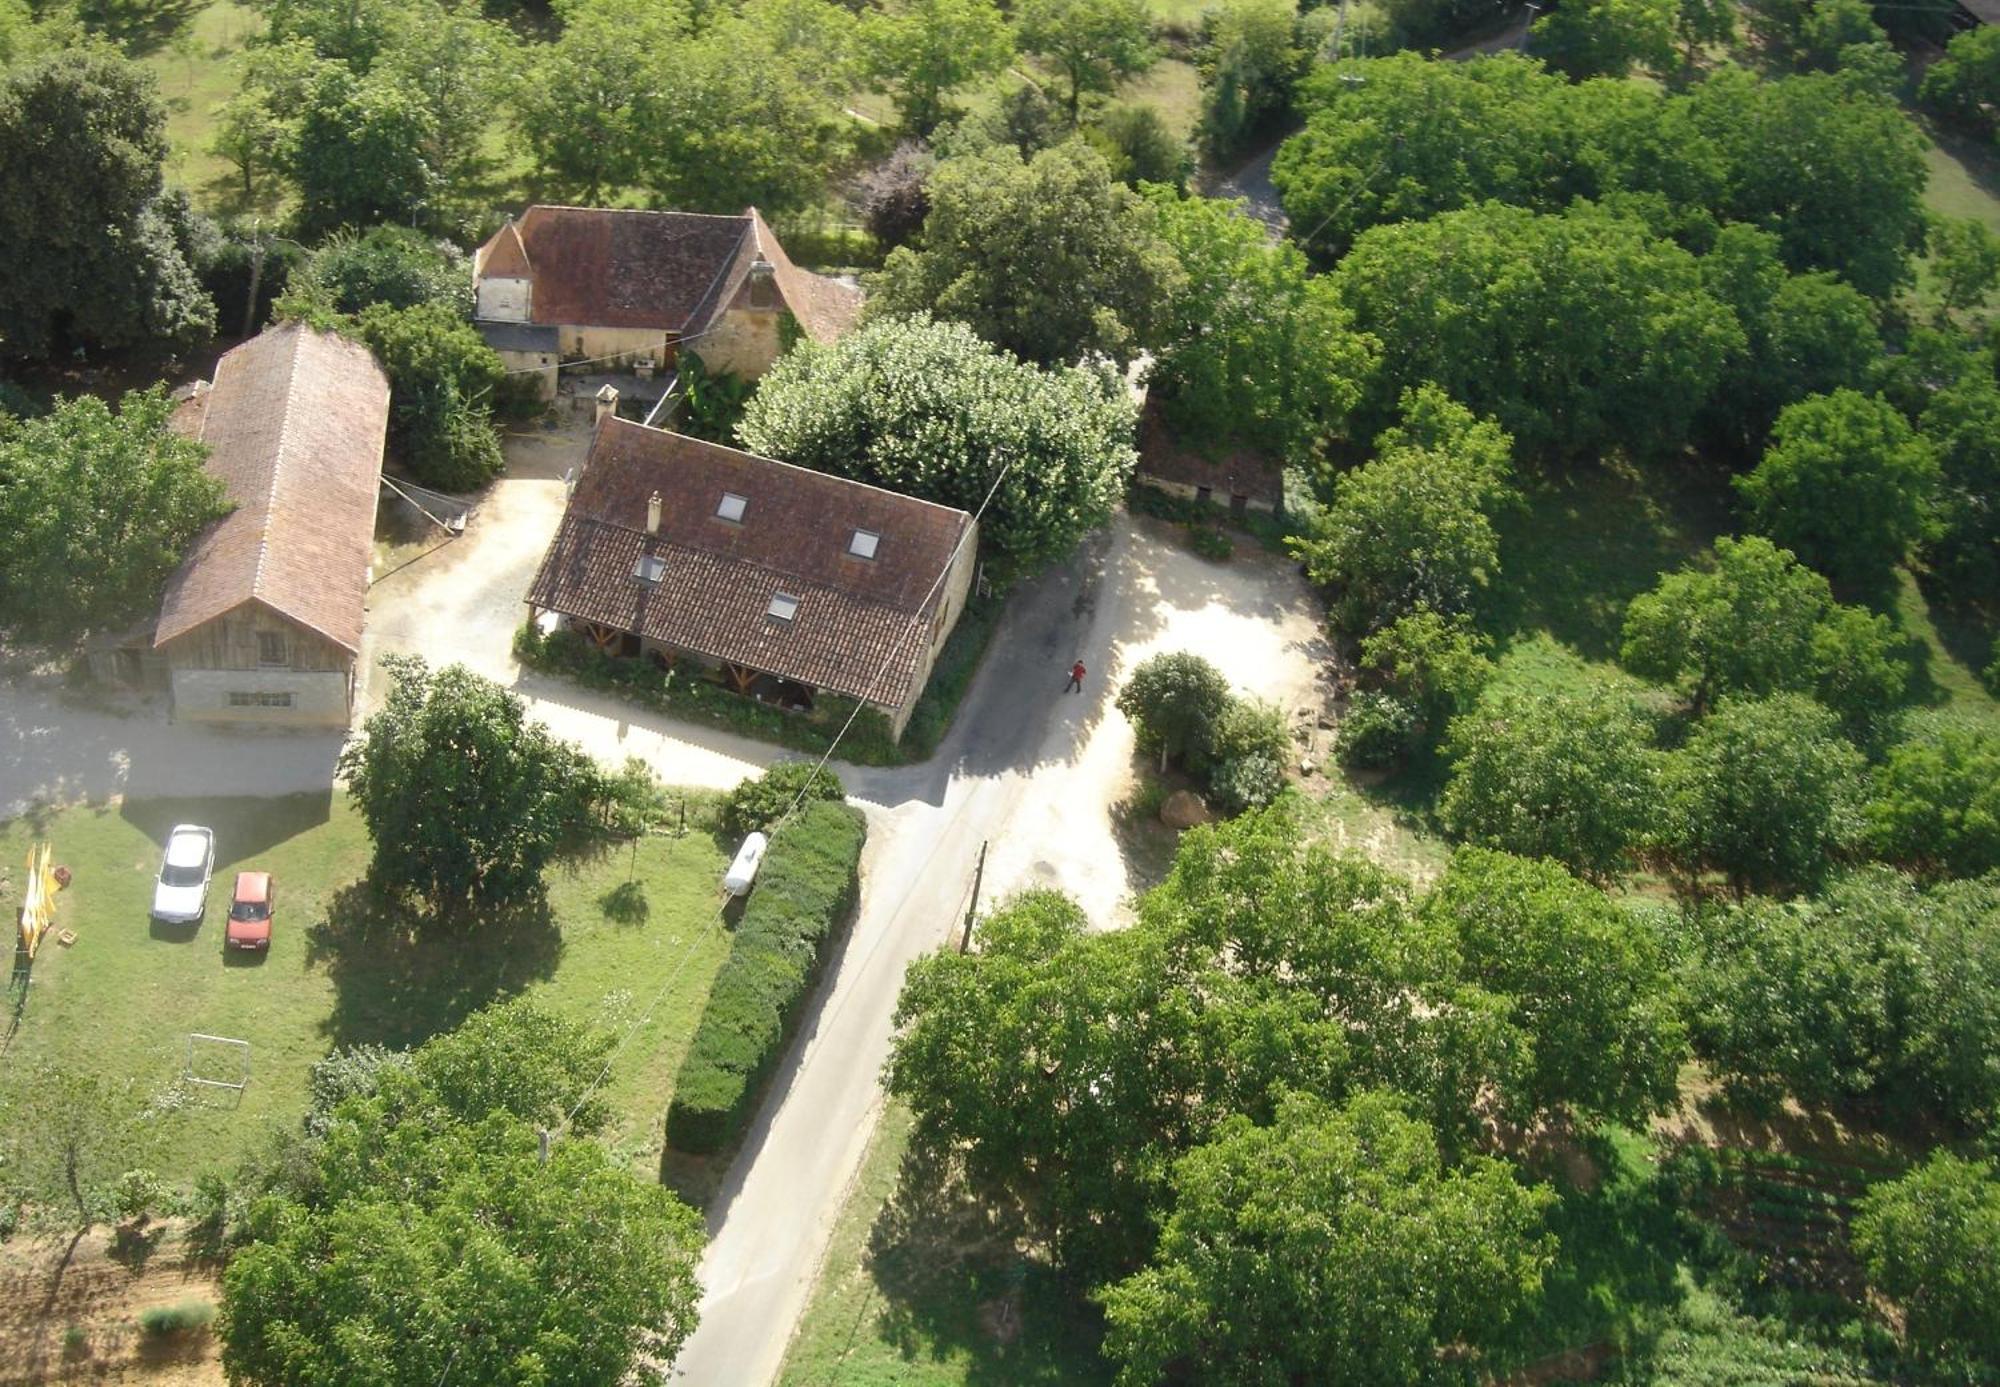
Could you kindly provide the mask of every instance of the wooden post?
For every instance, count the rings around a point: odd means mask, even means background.
[[[982,840],[979,856],[976,863],[969,902],[963,924],[962,935],[958,951],[963,954],[969,951],[970,938],[977,909],[979,894],[983,880],[983,872],[990,840]]]

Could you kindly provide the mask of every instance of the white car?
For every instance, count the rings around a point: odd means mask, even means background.
[[[151,917],[162,922],[185,924],[199,921],[205,910],[205,899],[212,872],[214,849],[212,831],[204,826],[177,825],[170,833],[153,897]]]

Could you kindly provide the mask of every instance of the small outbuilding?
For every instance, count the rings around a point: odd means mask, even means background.
[[[168,584],[151,644],[165,662],[174,715],[179,719],[344,728],[352,714],[389,406],[389,383],[366,347],[294,322],[270,329],[221,356],[211,386],[191,392],[176,415],[175,425],[209,447],[206,468],[223,482],[234,509],[204,531]]]
[[[1165,423],[1158,404],[1150,401],[1141,417],[1139,457],[1134,480],[1180,497],[1216,506],[1238,515],[1252,510],[1273,515],[1282,511],[1284,502],[1283,466],[1276,458],[1242,445],[1212,453],[1182,443]]]

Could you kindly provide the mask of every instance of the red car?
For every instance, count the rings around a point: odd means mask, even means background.
[[[266,950],[269,946],[273,912],[273,884],[270,874],[265,872],[242,872],[237,875],[225,936],[227,947],[251,950]]]

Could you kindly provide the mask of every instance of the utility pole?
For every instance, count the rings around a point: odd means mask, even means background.
[[[1532,1],[1526,5],[1528,21],[1522,32],[1518,51],[1525,54],[1528,48],[1530,32],[1536,17],[1542,6]]]
[[[963,923],[962,934],[958,951],[963,954],[969,951],[970,938],[977,909],[979,894],[983,880],[983,873],[990,841],[983,839],[976,864],[970,897]]]

